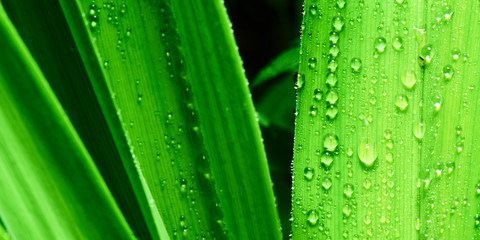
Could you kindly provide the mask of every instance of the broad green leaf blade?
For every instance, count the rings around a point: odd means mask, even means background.
[[[67,23],[64,17],[59,3],[55,0],[36,2],[17,0],[3,0],[2,3],[6,11],[32,55],[35,59],[66,112],[88,151],[106,182],[108,187],[133,231],[136,236],[141,239],[148,239],[152,238],[147,227],[146,221],[152,221],[143,217],[131,183],[123,165],[120,161],[120,156],[99,105],[81,58],[76,48]],[[127,156],[130,160],[130,153],[126,148]]]
[[[472,239],[478,236],[479,198],[475,197],[479,163],[478,132],[473,126],[479,105],[477,87],[479,75],[478,66],[479,47],[471,42],[479,36],[478,21],[479,5],[477,1],[392,1],[384,2],[362,1],[338,1],[320,2],[306,0],[298,82],[293,191],[293,239],[304,239],[310,237],[338,239],[344,238],[461,239]],[[453,49],[458,49],[469,57],[455,60]]]
[[[3,56],[0,61],[0,137],[0,190],[2,194],[0,201],[0,216],[14,239],[65,239],[82,238],[89,239],[107,236],[117,239],[131,239],[133,236],[126,222],[115,203],[98,171],[45,79],[1,6],[0,7],[0,46]]]
[[[7,231],[5,230],[3,225],[1,223],[0,225],[0,240],[10,240],[11,238]]]
[[[181,45],[184,52],[185,61],[196,103],[198,107],[200,128],[202,132],[206,151],[210,159],[210,163],[225,218],[226,226],[232,237],[240,239],[277,239],[281,238],[280,224],[273,194],[272,186],[262,139],[259,127],[255,117],[255,112],[248,88],[247,82],[232,32],[231,25],[222,1],[203,0],[199,1],[171,1],[173,14],[177,24]]]
[[[218,1],[197,5],[195,14],[175,2],[134,2],[95,4],[89,1],[84,1],[81,8],[89,20],[88,24],[102,57],[102,63],[108,79],[92,78],[110,88],[94,88],[100,102],[106,104],[114,102],[135,157],[136,164],[142,172],[152,193],[152,203],[157,205],[171,235],[186,238],[194,236],[223,238],[227,231],[232,237],[245,238],[280,238],[279,225],[265,155],[248,90],[223,5]],[[74,4],[67,1],[61,1],[65,14],[72,29],[78,29],[79,18],[69,17]],[[73,34],[81,53],[89,52],[85,33],[78,31]],[[95,63],[85,54],[83,58],[89,68],[96,68]],[[208,66],[205,59],[209,59],[213,66]],[[198,32],[197,25],[206,31]]]

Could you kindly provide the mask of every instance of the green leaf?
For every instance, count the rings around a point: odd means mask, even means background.
[[[40,70],[5,13],[4,9],[0,5],[0,46],[3,56],[0,60],[0,132],[0,174],[3,178],[0,182],[0,191],[3,195],[0,199],[0,216],[14,239],[41,239],[100,238],[104,236],[120,239],[131,239],[133,236],[125,220],[119,210],[94,164]]]
[[[6,11],[32,55],[35,59],[63,107],[72,123],[106,182],[108,187],[137,238],[144,239],[152,239],[151,235],[148,230],[146,222],[154,222],[143,217],[138,200],[134,196],[135,194],[125,169],[120,161],[121,158],[103,115],[82,61],[59,3],[55,0],[32,2],[17,0],[3,0],[2,3]],[[123,151],[130,161],[131,156],[127,146]],[[148,201],[143,197],[146,204]]]
[[[160,1],[139,2],[129,1],[119,4],[110,2],[98,6],[87,0],[79,4],[69,1],[60,1],[74,38],[109,126],[118,144],[122,143],[122,134],[128,141],[137,169],[144,178],[144,188],[151,191],[150,206],[158,206],[159,211],[152,209],[153,214],[161,214],[170,236],[181,236],[186,238],[193,236],[223,238],[225,234],[240,238],[258,238],[279,239],[281,235],[272,187],[258,125],[254,116],[253,106],[223,4],[219,1],[192,2]],[[92,31],[92,37],[85,30],[79,9],[84,13],[88,26]],[[101,54],[99,59],[91,46],[92,41]],[[123,128],[116,125],[114,117],[122,123]],[[111,115],[112,109],[116,109],[119,117]],[[101,64],[105,70],[98,69]]]
[[[349,238],[460,239],[476,239],[480,232],[480,204],[478,196],[479,136],[475,121],[480,105],[478,91],[480,45],[474,44],[480,33],[478,26],[480,7],[478,1],[348,1],[343,0],[323,2],[306,0],[301,49],[298,92],[293,173],[293,239],[315,237],[336,239]],[[330,76],[331,72],[337,78],[336,84]]]

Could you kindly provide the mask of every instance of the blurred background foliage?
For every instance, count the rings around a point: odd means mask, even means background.
[[[290,231],[291,187],[291,163],[293,158],[294,120],[295,96],[294,84],[295,74],[298,68],[298,56],[300,29],[302,13],[302,1],[286,0],[226,0],[225,3],[228,13],[233,25],[234,33],[249,81],[253,99],[258,113],[267,154],[284,235],[286,239]]]

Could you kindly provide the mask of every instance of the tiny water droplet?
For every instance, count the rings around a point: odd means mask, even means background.
[[[372,167],[374,164],[377,158],[377,153],[375,143],[372,139],[368,138],[363,138],[358,146],[358,155],[361,162],[365,167]]]
[[[357,58],[353,58],[351,61],[351,65],[352,71],[356,73],[360,72],[362,66],[362,62],[361,60]]]
[[[405,111],[408,106],[408,98],[404,95],[397,95],[396,99],[395,100],[395,104],[397,108],[401,111]]]

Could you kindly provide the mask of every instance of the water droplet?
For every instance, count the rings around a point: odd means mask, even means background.
[[[104,67],[105,69],[109,69],[109,62],[110,61],[106,60],[104,62]]]
[[[343,9],[345,7],[346,1],[344,0],[337,0],[337,6],[339,9]]]
[[[362,62],[361,60],[357,58],[353,58],[351,61],[351,65],[352,71],[356,73],[360,72],[362,66]]]
[[[436,93],[433,97],[434,109],[438,112],[441,108],[443,102],[443,98],[441,94],[440,93]]]
[[[404,86],[408,89],[412,89],[415,85],[417,80],[416,75],[414,71],[408,71],[403,75],[402,75],[401,79]]]
[[[429,44],[423,47],[421,51],[421,56],[423,60],[423,63],[425,66],[431,63],[433,57],[432,46],[433,45]]]
[[[446,80],[450,80],[453,76],[454,72],[453,67],[451,65],[447,65],[445,66],[444,66],[442,71]]]
[[[335,59],[331,59],[331,61],[330,59],[327,67],[331,72],[335,72],[337,70],[338,66],[338,64]]]
[[[315,210],[310,210],[307,215],[307,224],[313,227],[314,226],[316,226],[318,222],[319,217],[317,211]]]
[[[383,53],[385,49],[386,45],[386,39],[382,37],[380,37],[376,39],[375,42],[374,46],[377,51],[381,53]]]
[[[374,164],[377,158],[377,154],[376,147],[374,141],[368,138],[363,138],[358,146],[358,155],[361,162],[365,167],[372,167]]]
[[[337,117],[338,111],[338,107],[337,109],[336,105],[332,104],[327,106],[326,115],[330,120],[335,119],[336,115]]]
[[[338,138],[336,135],[332,134],[327,134],[324,139],[323,145],[326,151],[332,152],[336,150],[338,145]]]
[[[401,51],[403,46],[403,39],[400,37],[395,37],[392,43],[393,48],[398,51]]]
[[[339,47],[336,45],[334,44],[330,47],[329,52],[330,56],[333,58],[337,57],[339,53]]]
[[[310,107],[310,116],[314,117],[315,116],[317,115],[317,107],[313,105]]]
[[[339,16],[335,17],[334,16],[333,22],[333,26],[335,30],[335,31],[340,32],[342,29],[344,24],[343,17]]]
[[[310,168],[311,167],[306,167],[304,170],[304,176],[307,181],[309,181],[313,179],[314,175],[314,169]]]
[[[457,49],[453,49],[451,53],[452,53],[452,57],[454,61],[458,60],[460,56],[460,51]]]
[[[339,34],[336,32],[334,31],[330,33],[329,39],[332,44],[336,44],[338,42],[339,38]]]
[[[480,196],[480,183],[476,184],[476,195],[479,196]]]
[[[395,100],[395,104],[397,108],[401,111],[405,111],[408,106],[408,98],[404,95],[397,95],[396,99]]]
[[[420,122],[416,124],[415,125],[413,131],[414,136],[418,139],[421,140],[424,136],[426,128],[424,124],[425,123]]]
[[[344,215],[346,216],[344,217],[349,217],[352,211],[352,209],[349,204],[346,204],[343,208],[342,210]]]
[[[337,82],[337,78],[335,74],[333,73],[329,73],[327,76],[326,80],[326,84],[331,88],[335,86]]]
[[[302,89],[305,83],[305,78],[303,74],[297,74],[297,80],[295,85],[295,89],[300,90]]]
[[[402,4],[404,0],[397,0],[395,1],[399,4]]]
[[[322,183],[322,187],[326,190],[329,190],[330,189],[332,185],[332,181],[331,179],[327,177],[327,179],[326,177]]]
[[[323,94],[323,92],[319,89],[318,88],[314,90],[314,100],[318,102],[322,100]]]
[[[334,160],[334,159],[333,155],[329,152],[323,152],[321,156],[321,163],[324,168],[328,170],[331,167]]]
[[[352,197],[354,192],[354,188],[353,185],[349,184],[345,184],[344,189],[344,194],[347,198],[351,198]]]
[[[327,103],[331,104],[335,104],[338,100],[338,95],[335,90],[331,90],[327,92],[326,99]]]
[[[123,3],[120,8],[120,13],[122,16],[126,14],[127,10],[127,5],[124,3]]]
[[[372,184],[370,180],[368,179],[366,179],[364,183],[363,184],[363,185],[366,190],[370,189],[370,188]]]
[[[311,15],[315,16],[316,14],[317,16],[317,10],[318,12],[316,5],[311,5],[309,9]]]
[[[308,60],[308,64],[309,68],[313,70],[314,69],[316,68],[317,59],[313,57]]]

